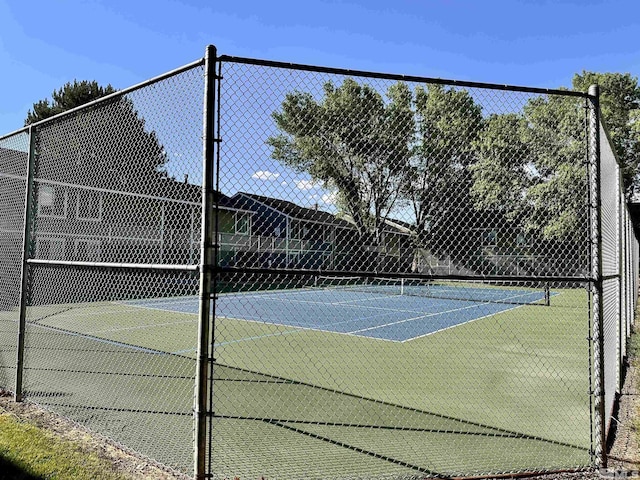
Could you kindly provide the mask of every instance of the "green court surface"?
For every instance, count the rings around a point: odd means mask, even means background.
[[[462,475],[572,468],[590,465],[589,336],[588,296],[584,289],[556,290],[551,306],[519,306],[413,340],[399,342],[229,318],[216,318],[211,461],[215,478],[310,478],[315,475],[344,477]],[[193,439],[192,410],[198,316],[113,302],[30,307],[28,315],[25,385],[27,397],[69,417],[133,449],[186,472],[191,472]],[[0,313],[0,336],[3,346],[15,338],[15,314]],[[13,358],[3,356],[4,372],[14,375]]]

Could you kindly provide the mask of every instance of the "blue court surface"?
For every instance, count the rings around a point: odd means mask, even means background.
[[[287,290],[222,294],[216,299],[215,314],[219,317],[335,333],[354,335],[389,341],[404,342],[522,306],[517,304],[497,303],[495,298],[468,300],[429,298],[407,295],[393,295],[332,290],[299,289]],[[145,308],[193,314],[198,313],[198,297],[182,297],[130,301],[125,303]],[[509,290],[502,293],[504,298],[523,297],[523,304],[541,302],[545,296],[542,292]],[[500,290],[484,290],[495,296]]]

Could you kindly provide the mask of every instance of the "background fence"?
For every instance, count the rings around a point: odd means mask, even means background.
[[[222,56],[209,47],[205,59],[0,139],[0,386],[185,474],[212,478],[285,478],[463,476],[586,468],[601,464],[633,320],[637,288],[638,245],[625,203],[620,170],[599,117],[598,94],[508,87],[294,65]]]

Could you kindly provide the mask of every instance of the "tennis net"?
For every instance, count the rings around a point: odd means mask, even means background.
[[[532,287],[520,287],[500,286],[477,282],[455,282],[451,281],[441,282],[431,280],[404,278],[386,278],[351,276],[346,277],[338,276],[315,276],[314,281],[314,288],[329,289],[395,296],[393,295],[431,298],[472,302],[479,303],[499,303],[521,305],[550,305],[550,292],[548,285]]]

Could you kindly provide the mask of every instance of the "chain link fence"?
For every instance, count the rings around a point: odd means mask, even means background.
[[[182,473],[204,478],[390,478],[477,476],[587,468],[605,464],[605,445],[632,325],[637,291],[638,246],[625,203],[619,167],[599,119],[596,94],[497,86],[311,67],[221,56],[209,47],[206,59],[0,139],[0,346],[0,386]]]
[[[601,419],[604,438],[611,429],[616,399],[622,388],[627,340],[631,332],[636,301],[637,291],[638,264],[637,257],[638,244],[633,233],[633,227],[625,202],[622,173],[619,164],[612,149],[606,129],[599,123],[599,145],[601,176],[600,185],[602,196],[600,204],[602,217],[601,257],[602,267],[601,275],[602,283],[602,323],[599,327],[601,337],[602,359],[603,389],[601,393],[604,411]]]
[[[16,392],[19,397],[35,402],[127,447],[182,472],[193,471],[193,397],[197,328],[191,314],[152,307],[153,302],[163,298],[186,299],[198,296],[202,199],[202,160],[203,72],[202,61],[176,72],[38,124],[25,133],[3,139],[0,158],[2,207],[11,211],[2,216],[3,247],[7,242],[8,254],[2,256],[3,387]],[[25,290],[20,289],[25,217],[27,237],[24,250]],[[21,336],[17,343],[21,292],[26,306],[22,314]],[[16,382],[16,356],[20,375]],[[24,200],[28,184],[30,201]]]
[[[0,331],[0,341],[2,357],[0,368],[1,385],[10,390],[15,390],[17,347],[16,340],[18,333],[21,276],[25,215],[26,170],[27,166],[28,136],[23,132],[3,138],[0,142],[0,317],[2,327]]]

